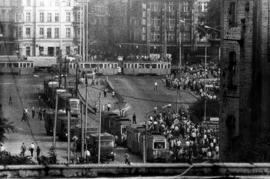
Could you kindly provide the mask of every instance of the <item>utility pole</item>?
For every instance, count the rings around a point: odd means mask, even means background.
[[[87,151],[87,143],[86,139],[87,131],[87,126],[88,110],[88,82],[86,74],[85,76],[85,87],[86,85],[85,92],[85,119],[84,123],[85,121],[84,131],[85,129],[84,134],[85,144],[85,148]]]
[[[86,48],[86,53],[85,51],[86,55],[85,53],[86,59],[86,61],[90,60],[88,58],[89,45],[88,41],[89,43],[89,21],[88,20],[89,12],[88,1],[86,4],[86,22],[85,20],[86,24],[86,35],[85,39],[86,43],[85,42]]]
[[[71,121],[70,116],[70,112],[68,109],[68,137],[67,135],[68,139],[68,147],[67,145],[68,151],[67,164],[71,163],[70,162],[70,119]]]
[[[84,123],[83,118],[83,107],[82,102],[80,106],[81,114],[81,157],[84,158],[84,130],[83,121]]]
[[[145,123],[145,134],[143,138],[143,162],[146,163],[147,161],[147,153],[146,155],[147,151],[146,141],[147,129],[147,120]]]
[[[98,165],[100,163],[101,149],[100,144],[101,146],[101,135],[100,137],[101,133],[101,91],[99,94],[99,124],[98,139]]]
[[[150,45],[151,31],[150,27],[151,23],[151,15],[150,10],[147,6],[146,11],[147,18],[146,23],[146,49],[147,53],[146,51],[146,56],[149,57],[150,55]]]
[[[64,65],[65,70],[64,83],[64,87],[66,90],[67,86],[67,60],[65,56],[64,62],[65,66]]]
[[[204,105],[204,119],[202,120],[206,121],[206,115],[207,117],[206,110],[206,105],[207,101],[206,96],[206,76],[207,68],[206,70],[207,58],[207,44],[205,47],[205,59],[204,63],[205,67],[204,82],[204,92],[205,96]]]
[[[56,144],[56,127],[57,123],[58,109],[58,94],[56,90],[56,97],[55,112],[54,124],[53,129],[53,146],[55,150]]]
[[[34,8],[33,17],[34,15],[33,21],[34,25],[33,32],[33,56],[36,56],[36,1],[34,0],[33,4],[34,2]]]

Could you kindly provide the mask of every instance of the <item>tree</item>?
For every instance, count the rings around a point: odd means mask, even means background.
[[[198,123],[202,122],[204,115],[204,108],[205,100],[202,98],[201,98],[190,106],[190,116],[192,121],[196,123]],[[207,117],[215,117],[219,116],[219,101],[217,100],[213,100],[207,99],[206,102],[206,111]]]

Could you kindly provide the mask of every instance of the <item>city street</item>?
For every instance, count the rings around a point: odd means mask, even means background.
[[[127,116],[131,119],[134,112],[136,113],[137,123],[145,121],[146,114],[153,110],[155,106],[160,107],[168,104],[172,104],[172,108],[176,108],[177,92],[178,91],[174,90],[167,89],[162,81],[162,77],[158,76],[110,76],[109,79],[116,91],[116,92],[120,94],[124,99],[132,108],[128,111]],[[196,101],[196,97],[186,91],[181,90],[178,99],[178,103],[184,103],[188,104],[192,103]],[[154,89],[155,80],[158,84],[158,88],[156,92]]]
[[[24,142],[27,148],[26,155],[31,155],[28,149],[31,143],[34,142],[36,146],[39,145],[41,149],[41,155],[49,156],[48,155],[49,148],[52,146],[52,137],[46,135],[44,124],[44,121],[38,121],[37,112],[34,119],[30,118],[29,123],[22,121],[21,120],[24,108],[28,108],[28,109],[31,114],[31,108],[34,106],[37,111],[39,107],[43,107],[42,104],[39,104],[38,97],[38,93],[43,87],[43,80],[48,74],[41,73],[34,76],[32,75],[22,76],[2,75],[0,76],[1,100],[4,116],[11,122],[12,122],[16,129],[15,133],[8,133],[7,138],[4,143],[4,146],[6,150],[15,155],[20,153],[20,148],[23,142]],[[62,162],[66,161],[66,142],[57,142],[56,147],[56,151],[58,158]],[[9,105],[9,96],[13,97],[12,98],[12,105]],[[34,160],[36,160],[36,153],[34,153]]]

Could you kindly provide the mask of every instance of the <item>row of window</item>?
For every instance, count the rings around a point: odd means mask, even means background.
[[[161,10],[161,4],[157,2],[151,2],[150,5],[150,10],[154,12],[157,12]],[[167,11],[170,12],[174,12],[175,10],[176,5],[172,2],[169,2],[167,6]],[[188,1],[184,1],[182,5],[182,11],[184,12],[188,12],[190,8],[189,7],[189,3]],[[146,9],[146,5],[144,3],[142,6],[143,9]]]
[[[60,53],[60,47],[47,47],[47,53],[46,55],[50,56],[58,56]],[[26,56],[31,56],[31,48],[32,47],[28,46],[26,48]],[[39,46],[39,55],[42,56],[46,54],[44,54],[44,48],[43,46]],[[66,55],[70,55],[71,54],[71,50],[70,46],[66,46]]]
[[[53,28],[46,28],[46,38],[59,38],[60,36],[60,28],[56,27],[58,28],[54,28],[54,37],[52,32]],[[41,38],[45,38],[45,28],[41,27],[40,29],[39,27],[39,37]],[[31,38],[31,27],[26,27],[25,30],[25,34],[27,38]],[[67,27],[69,28],[65,28],[66,34],[66,38],[71,38],[71,28]],[[23,33],[22,28],[23,27],[19,27],[18,32],[18,37],[20,37],[21,38]]]
[[[12,63],[8,62],[0,62],[0,68],[8,68],[6,67],[11,68],[19,68],[17,67],[22,68],[33,68],[33,63],[25,62],[19,62],[21,63],[15,62]]]
[[[47,16],[46,22],[60,22],[60,14],[58,12],[54,14],[54,18],[53,15],[53,13],[49,12],[48,11]],[[44,12],[40,12],[39,15],[39,22],[45,22],[45,14]],[[31,22],[31,12],[26,12],[25,22]],[[71,12],[65,12],[66,22],[71,22]],[[21,14],[17,14],[16,17],[17,15],[17,21],[21,21],[22,19]],[[77,16],[77,18],[80,18],[80,16]]]
[[[147,64],[139,64],[133,63],[135,64],[131,63],[132,64],[127,63],[125,65],[124,63],[124,68],[145,68],[152,69],[150,68],[155,69],[165,69],[170,68],[170,64],[166,65],[167,64],[158,64],[160,63],[156,64],[149,64],[151,63]]]
[[[106,64],[108,63],[94,64],[90,64],[84,63],[86,64],[80,64],[80,67],[83,68],[90,68],[88,69],[93,68],[91,69],[98,68],[102,68],[100,69],[105,68],[117,68],[118,66],[118,64],[116,63],[110,63]],[[70,64],[70,68],[75,68],[75,64]]]
[[[61,0],[26,0],[25,5],[28,6],[32,6],[34,5],[34,1],[36,1],[35,4],[37,6],[60,6]],[[62,1],[62,5],[69,6],[71,6],[71,0],[64,0],[66,1]],[[64,3],[66,4],[63,4]]]

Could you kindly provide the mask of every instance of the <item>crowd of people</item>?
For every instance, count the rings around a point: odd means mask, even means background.
[[[152,114],[148,116],[149,120],[147,121],[148,131],[151,133],[157,133],[165,136],[169,143],[169,149],[172,157],[172,161],[179,162],[185,162],[210,160],[215,161],[219,160],[219,141],[216,129],[204,126],[203,124],[196,124],[191,121],[189,117],[188,110],[183,108],[176,113],[170,106],[164,108],[159,110],[156,109]]]
[[[216,93],[217,94],[219,90],[219,79],[220,71],[218,67],[215,63],[208,63],[206,67],[206,71],[204,65],[200,64],[197,64],[185,66],[179,71],[181,71],[179,75],[174,74],[174,75],[167,76],[165,80],[166,86],[167,88],[171,88],[171,87],[179,89],[189,90],[198,95],[202,97],[206,97],[210,99],[216,99],[217,97]]]

